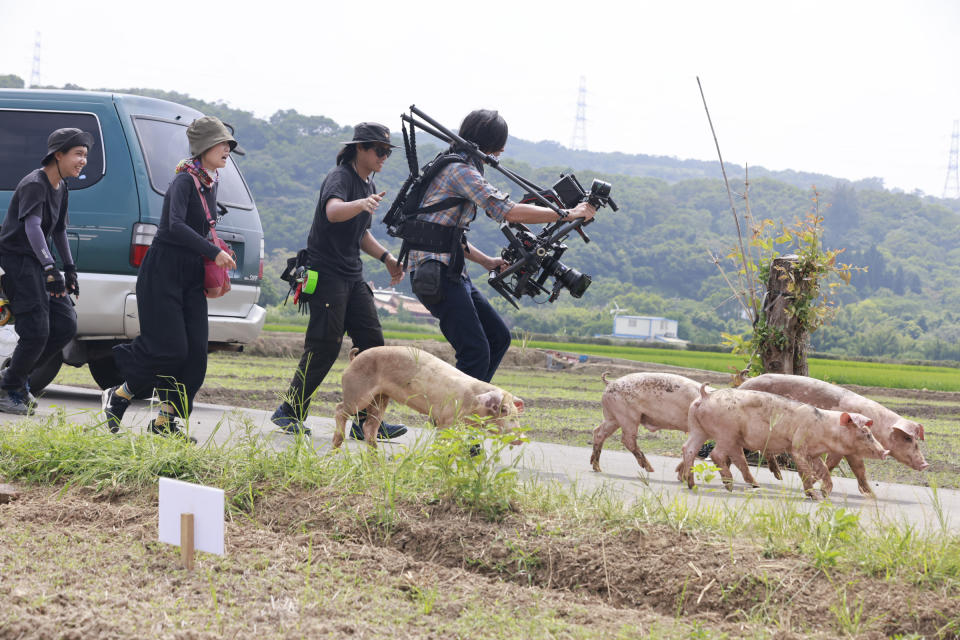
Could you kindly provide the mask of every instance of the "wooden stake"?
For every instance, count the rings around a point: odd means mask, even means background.
[[[184,568],[191,571],[194,569],[194,559],[195,555],[194,544],[194,514],[190,513],[183,513],[181,516],[181,534],[180,538],[181,556],[181,561]]]

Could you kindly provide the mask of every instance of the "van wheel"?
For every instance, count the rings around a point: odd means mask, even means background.
[[[107,389],[120,384],[124,381],[117,367],[112,355],[87,362],[91,374],[97,384],[103,389]]]
[[[47,386],[53,382],[59,372],[62,365],[62,355],[58,352],[52,356],[48,362],[41,367],[34,370],[29,377],[30,390],[35,396],[43,391]]]

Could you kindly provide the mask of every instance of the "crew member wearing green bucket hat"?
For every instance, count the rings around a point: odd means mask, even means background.
[[[364,281],[360,251],[384,262],[394,285],[403,278],[403,270],[397,261],[370,233],[372,217],[386,192],[377,192],[372,175],[380,171],[393,148],[388,127],[377,123],[365,122],[355,126],[353,137],[337,155],[337,165],[324,180],[307,244],[309,265],[308,278],[303,289],[307,293],[310,318],[304,341],[304,353],[282,402],[270,419],[283,431],[290,434],[311,433],[304,423],[312,396],[338,356],[344,333],[349,335],[355,347],[362,350],[384,344],[382,329],[377,315],[372,292]],[[398,437],[406,432],[406,426],[382,423],[377,436],[382,439]],[[354,438],[363,439],[362,425],[365,415],[359,415],[350,430]],[[314,289],[310,292],[311,278],[315,278]]]
[[[207,211],[215,211],[219,170],[225,167],[231,152],[243,153],[227,127],[215,117],[206,116],[194,120],[186,131],[191,157],[180,162],[164,197],[162,215],[157,233],[139,269],[136,287],[140,334],[134,341],[114,348],[114,359],[126,382],[103,392],[103,408],[110,431],[118,431],[125,411],[134,397],[140,397],[155,389],[161,402],[159,416],[148,425],[151,432],[160,435],[190,438],[177,422],[177,418],[188,419],[195,395],[205,379],[209,331],[207,301],[204,286],[204,257],[223,267],[235,270],[236,264],[232,256],[207,239],[211,225]]]

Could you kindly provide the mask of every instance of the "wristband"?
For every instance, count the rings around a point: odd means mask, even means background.
[[[389,249],[380,256],[379,260],[384,263],[385,263],[385,259],[390,255]]]

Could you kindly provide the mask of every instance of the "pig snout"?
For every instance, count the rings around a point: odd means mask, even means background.
[[[929,463],[923,462],[922,464],[915,468],[919,471],[923,471],[925,470],[930,466]]]

